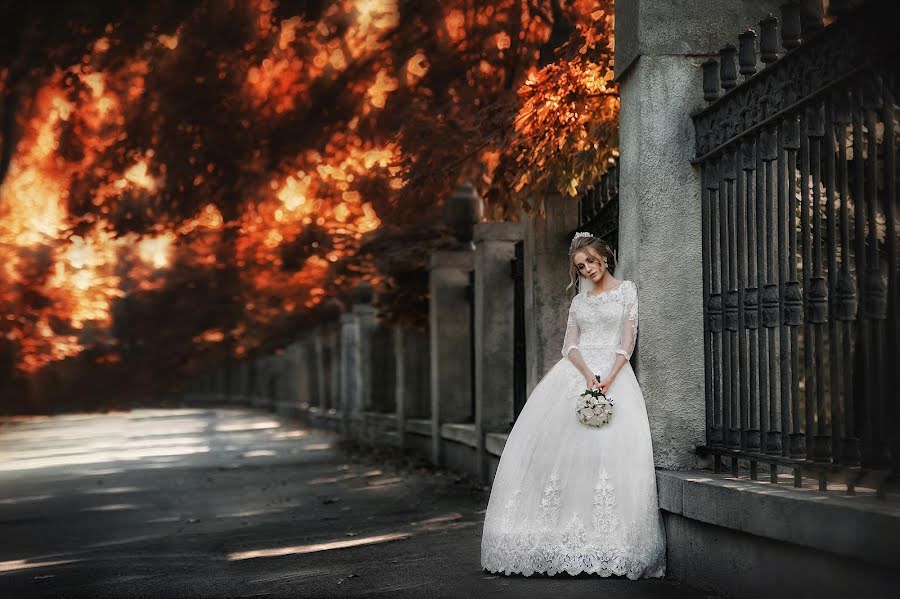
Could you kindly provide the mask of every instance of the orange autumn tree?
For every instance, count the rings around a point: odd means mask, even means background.
[[[13,378],[13,370],[36,372],[59,360],[74,359],[151,381],[168,380],[229,356],[238,358],[282,345],[316,318],[318,309],[360,277],[386,287],[391,281],[359,247],[364,235],[382,227],[428,226],[438,221],[440,202],[460,179],[472,179],[487,199],[492,216],[509,215],[552,190],[570,194],[596,177],[614,148],[617,100],[611,80],[612,2],[577,0],[424,3],[398,0],[319,2],[259,0],[164,1],[153,3],[2,3],[13,33],[0,41],[2,104],[0,119],[0,245],[6,258],[0,270],[0,377]]]

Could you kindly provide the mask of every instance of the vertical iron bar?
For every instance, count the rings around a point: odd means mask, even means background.
[[[895,365],[900,349],[900,315],[897,307],[900,303],[897,284],[898,270],[897,239],[897,197],[895,132],[895,112],[891,81],[887,81],[883,87],[884,92],[882,117],[884,136],[882,144],[884,157],[885,215],[886,228],[885,241],[888,267],[887,271],[888,281],[887,294],[889,310],[888,317],[888,344],[885,356],[895,356]],[[896,424],[899,415],[897,400],[891,398],[892,391],[886,379],[882,387],[888,412],[885,419],[892,431],[891,450],[894,471],[900,471],[900,428]],[[889,377],[892,367],[887,367]]]
[[[788,434],[794,432],[791,426],[792,378],[792,361],[791,340],[786,298],[792,259],[788,244],[792,219],[790,218],[789,199],[790,188],[786,181],[790,167],[787,163],[791,155],[791,132],[787,120],[777,129],[776,196],[776,204],[778,223],[778,237],[777,260],[779,267],[779,306],[780,310],[779,327],[779,376],[780,424],[776,419],[775,407],[770,405],[770,432],[767,441],[767,453],[787,456],[790,445]],[[774,438],[779,428],[781,433]]]
[[[759,370],[758,348],[759,338],[759,288],[757,284],[757,249],[759,244],[757,237],[756,219],[755,184],[758,159],[757,140],[749,137],[742,144],[742,167],[746,178],[744,188],[746,242],[747,268],[745,280],[744,319],[747,330],[748,358],[746,376],[749,380],[748,405],[744,423],[746,442],[745,446],[749,451],[758,452],[760,448],[759,411],[758,406],[762,384],[758,384]],[[755,462],[751,462],[751,468],[755,468]]]
[[[805,422],[805,451],[807,457],[811,457],[813,453],[812,441],[815,430],[814,391],[811,387],[815,385],[813,354],[811,349],[812,331],[810,316],[811,257],[810,230],[810,141],[806,127],[807,123],[803,122],[804,128],[800,137],[800,223],[802,267],[803,319],[804,404]]]
[[[735,188],[736,172],[736,158],[733,148],[725,151],[726,166],[724,175],[726,182],[726,199],[728,206],[727,213],[729,289],[726,304],[726,313],[731,315],[729,324],[730,336],[731,389],[730,394],[731,404],[729,408],[728,448],[739,449],[741,445],[738,421],[740,413],[741,377],[742,366],[740,362],[739,341],[739,331],[741,327],[741,310],[738,286],[738,273],[737,217]]]
[[[836,239],[835,192],[836,167],[835,160],[835,128],[833,103],[830,98],[826,100],[825,111],[825,186],[826,201],[825,206],[828,290],[829,356],[829,392],[831,453],[832,461],[839,461],[840,452],[841,426],[843,419],[843,404],[841,396],[840,366],[842,362],[839,327],[836,308],[837,296],[837,263],[838,247]]]
[[[735,258],[737,269],[737,277],[736,286],[738,294],[738,352],[740,396],[738,428],[739,432],[740,447],[746,450],[747,440],[749,401],[748,333],[748,323],[746,318],[747,256],[747,229],[745,184],[746,166],[744,160],[744,143],[736,148],[735,155],[736,162],[733,205],[734,209],[735,241]]]
[[[835,96],[835,118],[838,123],[837,132],[839,176],[840,188],[840,248],[841,260],[840,273],[837,279],[837,317],[840,322],[839,330],[841,339],[844,408],[842,425],[843,433],[841,453],[841,461],[844,465],[855,466],[860,464],[859,441],[856,435],[854,401],[856,391],[854,384],[856,366],[852,349],[852,322],[856,319],[857,307],[857,285],[851,270],[851,244],[849,214],[850,195],[849,191],[850,173],[847,151],[847,127],[852,123],[851,112],[852,108],[849,92],[845,89]]]
[[[705,163],[701,165],[702,203],[701,209],[702,267],[704,340],[704,367],[705,401],[706,439],[707,445],[711,444],[713,425],[714,427],[712,401],[713,403],[712,346],[713,327],[710,322],[711,316],[709,306],[711,291],[711,274],[709,221],[710,201],[711,190],[707,184],[710,173],[709,166]]]
[[[878,75],[872,74],[863,79],[865,122],[867,133],[867,165],[866,192],[868,231],[867,243],[871,258],[868,262],[865,282],[868,298],[866,311],[871,333],[870,357],[871,369],[867,371],[872,381],[873,393],[870,397],[870,417],[872,440],[873,463],[882,466],[891,463],[887,437],[886,409],[883,402],[884,394],[884,365],[883,336],[887,309],[886,285],[881,273],[878,234],[878,182],[879,178],[877,126],[878,114],[882,106],[881,80]]]
[[[760,319],[757,342],[759,351],[757,368],[758,386],[759,391],[757,423],[759,439],[758,450],[765,454],[768,434],[768,414],[770,402],[774,404],[774,397],[770,395],[769,381],[774,378],[774,365],[770,360],[767,343],[771,333],[771,307],[766,302],[771,299],[766,293],[766,281],[768,270],[767,250],[771,247],[770,239],[771,231],[767,230],[766,223],[769,213],[768,206],[770,185],[767,179],[768,167],[772,162],[767,161],[772,145],[774,132],[767,130],[761,133],[757,147],[756,164],[755,210],[757,239],[756,244],[756,284],[759,303]]]
[[[776,216],[784,212],[776,202],[784,196],[784,153],[779,142],[779,132],[773,128],[763,136],[764,146],[761,150],[762,166],[758,167],[757,178],[762,174],[761,197],[757,197],[758,211],[757,217],[760,243],[759,254],[759,287],[762,292],[761,305],[765,328],[760,331],[766,336],[760,338],[760,427],[765,439],[765,453],[777,455],[781,453],[781,437],[782,431],[778,418],[778,385],[781,373],[776,346],[776,330],[782,320],[779,316],[778,270],[778,242],[782,227],[776,224]],[[777,165],[779,176],[778,184],[775,186],[774,170]]]
[[[782,341],[782,354],[781,359],[783,376],[782,391],[783,424],[787,421],[785,414],[790,414],[790,442],[783,445],[782,452],[787,452],[789,447],[790,456],[797,459],[805,457],[806,452],[804,435],[801,424],[799,382],[800,373],[799,356],[799,327],[802,321],[802,295],[797,277],[797,228],[796,224],[797,206],[797,155],[800,148],[800,123],[796,116],[786,117],[783,123],[783,137],[784,147],[787,151],[785,199],[781,204],[780,214],[786,212],[783,231],[786,242],[780,243],[780,249],[786,253],[780,261],[785,269],[782,285],[780,289],[784,324],[782,334],[786,336],[785,328],[789,329],[790,339],[789,345]],[[785,397],[790,397],[790,403],[786,401]],[[787,381],[790,387],[785,391]],[[782,182],[778,185],[780,192]]]
[[[723,306],[722,363],[723,390],[722,397],[722,420],[723,446],[727,446],[729,439],[728,431],[731,423],[732,369],[731,350],[732,324],[732,311],[729,300],[731,296],[729,289],[730,285],[728,215],[729,211],[726,173],[728,169],[728,154],[724,154],[719,163],[719,191],[718,195],[719,209],[720,272],[720,281]]]
[[[527,349],[526,345],[525,324],[524,250],[524,242],[520,240],[515,243],[514,250],[514,257],[511,261],[511,276],[513,280],[514,293],[513,326],[513,379],[512,383],[513,393],[514,422],[518,417],[527,400],[526,375]]]
[[[857,332],[854,350],[855,354],[854,385],[858,392],[855,396],[858,401],[854,402],[854,422],[862,424],[860,442],[863,461],[869,462],[871,457],[871,432],[867,424],[871,391],[869,376],[869,343],[868,324],[864,317],[867,294],[865,283],[866,264],[865,227],[865,169],[863,153],[863,112],[858,96],[854,92],[852,113],[853,123],[853,185],[855,261],[857,282],[861,302],[856,321]]]
[[[707,184],[709,195],[709,243],[711,278],[711,294],[709,300],[709,311],[711,315],[713,376],[713,422],[710,442],[712,446],[721,446],[723,441],[722,406],[724,390],[722,358],[723,348],[723,319],[722,286],[720,274],[721,222],[719,216],[719,200],[718,163],[712,163],[707,166],[708,180]]]
[[[810,328],[812,335],[808,347],[811,352],[814,369],[814,396],[808,396],[809,410],[814,410],[816,426],[815,431],[808,431],[807,435],[813,435],[813,459],[819,462],[829,461],[831,456],[830,439],[827,434],[826,424],[825,385],[826,380],[824,362],[824,325],[827,320],[827,297],[826,282],[822,272],[822,210],[821,206],[822,162],[821,148],[824,135],[824,122],[823,105],[818,100],[809,106],[807,128],[810,146],[811,184],[810,203],[812,222],[810,286],[807,299]]]

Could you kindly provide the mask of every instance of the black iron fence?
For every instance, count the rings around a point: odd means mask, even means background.
[[[896,80],[890,48],[893,37],[882,2],[870,2],[824,26],[821,12],[789,2],[778,19],[771,15],[760,21],[759,56],[756,31],[740,34],[738,48],[727,46],[703,66],[704,96],[711,104],[694,115],[698,164],[702,170],[707,443],[698,451],[713,455],[717,471],[729,457],[735,477],[741,461],[749,462],[750,476],[757,479],[759,463],[768,464],[772,483],[786,469],[798,487],[804,475],[816,476],[821,491],[830,483],[843,483],[851,495],[857,485],[872,485],[883,495],[886,481],[900,468],[898,366]],[[831,1],[832,12],[849,3]]]
[[[510,262],[510,270],[513,281],[514,295],[513,328],[513,406],[514,420],[517,419],[527,400],[526,378],[527,372],[526,326],[525,313],[525,266],[524,241],[516,241],[514,258]]]
[[[597,183],[583,193],[579,199],[579,223],[578,230],[585,230],[601,238],[610,246],[613,251],[617,253],[619,210],[618,194],[619,186],[619,164],[617,159],[608,168]]]

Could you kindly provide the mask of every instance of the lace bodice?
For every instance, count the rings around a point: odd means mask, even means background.
[[[561,353],[565,358],[574,347],[580,350],[602,348],[611,349],[629,359],[634,349],[637,332],[638,298],[636,285],[632,281],[624,280],[616,288],[599,294],[584,292],[578,294],[573,298],[569,311],[566,332]]]

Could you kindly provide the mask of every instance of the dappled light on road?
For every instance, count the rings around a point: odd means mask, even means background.
[[[39,561],[32,562],[32,561],[20,559],[0,562],[0,574],[22,570],[69,564],[79,561],[71,559],[67,560]]]
[[[232,561],[269,557],[278,557],[288,555],[333,550],[398,540],[408,538],[411,533],[393,533],[362,538],[321,543],[316,544],[265,549],[233,553],[228,555],[228,559]]]

